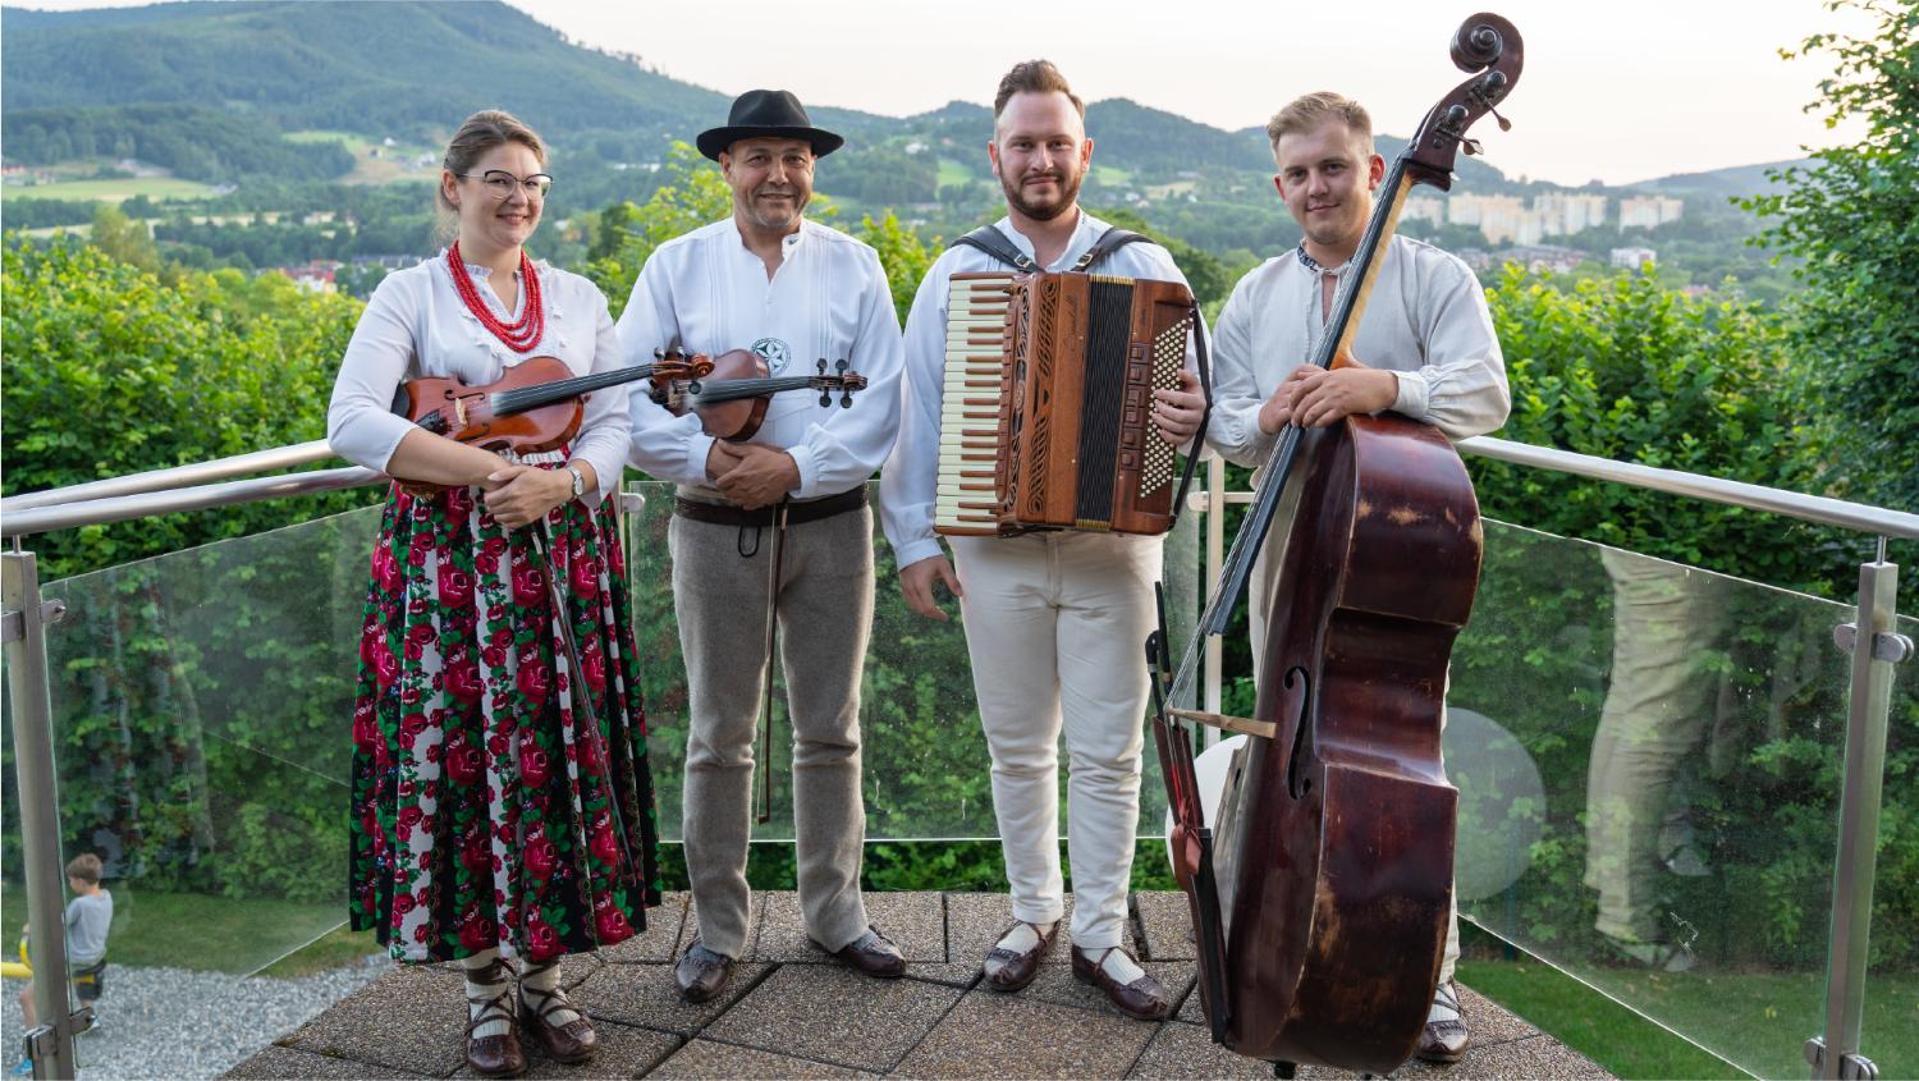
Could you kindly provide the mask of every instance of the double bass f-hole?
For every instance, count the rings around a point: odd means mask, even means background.
[[[1301,799],[1311,791],[1312,780],[1304,773],[1314,754],[1311,715],[1311,679],[1304,667],[1294,666],[1285,675],[1282,685],[1287,694],[1284,700],[1293,706],[1286,728],[1292,731],[1291,747],[1287,770],[1287,787],[1289,796],[1295,800]]]

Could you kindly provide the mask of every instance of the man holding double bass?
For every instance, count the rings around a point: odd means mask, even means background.
[[[753,90],[734,101],[727,124],[700,134],[697,148],[719,165],[733,194],[733,215],[669,242],[647,259],[617,327],[630,364],[649,362],[657,348],[676,346],[715,357],[750,349],[772,380],[811,375],[817,360],[843,361],[867,379],[867,393],[823,408],[817,392],[772,396],[756,433],[742,439],[715,438],[695,411],[675,416],[642,390],[632,396],[630,464],[680,486],[670,530],[675,606],[688,677],[690,725],[684,796],[685,851],[697,920],[696,937],[676,966],[677,985],[689,1002],[718,996],[746,944],[749,897],[746,869],[754,767],[753,739],[769,657],[769,607],[776,609],[795,745],[792,770],[799,899],[807,932],[818,946],[864,974],[890,979],[906,969],[899,950],[869,924],[859,884],[864,838],[859,720],[861,674],[873,609],[871,522],[863,487],[891,449],[897,431],[901,338],[887,278],[872,247],[804,218],[816,160],[843,145],[841,136],[814,127],[796,97],[785,91]]]
[[[1390,238],[1345,364],[1330,370],[1306,362],[1325,336],[1336,293],[1351,269],[1374,209],[1374,194],[1386,173],[1385,161],[1374,151],[1370,117],[1356,101],[1324,91],[1300,97],[1276,113],[1266,128],[1278,170],[1274,181],[1280,197],[1305,234],[1297,247],[1254,268],[1238,283],[1220,315],[1214,334],[1215,407],[1207,441],[1231,462],[1264,468],[1284,427],[1323,428],[1350,416],[1390,412],[1431,425],[1455,441],[1502,426],[1511,407],[1502,356],[1481,287],[1461,259],[1403,235]],[[1458,952],[1456,907],[1450,918],[1438,989],[1415,1053],[1429,1062],[1458,1061],[1469,1039],[1452,978]],[[1265,656],[1267,599],[1273,595],[1275,548],[1287,533],[1276,525],[1255,569],[1249,594],[1255,664]]]

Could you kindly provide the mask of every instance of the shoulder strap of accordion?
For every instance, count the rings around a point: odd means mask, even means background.
[[[995,225],[987,224],[955,239],[949,247],[967,246],[975,248],[1025,274],[1038,270],[1037,264],[1017,248]]]
[[[1140,233],[1114,227],[1107,230],[1071,268],[1071,272],[1086,272],[1113,252],[1127,244],[1151,240]]]

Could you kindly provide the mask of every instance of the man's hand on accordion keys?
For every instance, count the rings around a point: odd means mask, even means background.
[[[1160,389],[1154,391],[1151,418],[1162,439],[1176,447],[1183,446],[1198,433],[1204,414],[1206,402],[1198,376],[1191,371],[1183,370],[1179,372],[1180,387],[1176,390]]]
[[[901,569],[899,573],[903,598],[913,611],[923,616],[946,622],[950,617],[938,605],[935,595],[935,585],[941,581],[955,598],[963,596],[963,590],[949,561],[943,554],[919,560]]]

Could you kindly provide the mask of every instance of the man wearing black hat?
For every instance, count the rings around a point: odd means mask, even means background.
[[[843,361],[869,381],[851,408],[822,409],[813,393],[775,395],[758,432],[742,443],[705,435],[697,415],[674,416],[643,392],[632,394],[631,464],[680,486],[669,533],[676,611],[688,676],[690,727],[684,795],[684,840],[698,935],[675,969],[683,996],[696,1003],[717,996],[746,944],[749,892],[745,874],[754,764],[752,745],[768,658],[768,627],[777,617],[794,742],[792,780],[800,904],[808,933],[817,945],[869,976],[897,977],[905,970],[901,953],[869,924],[859,886],[864,835],[858,691],[874,601],[871,524],[863,487],[891,449],[897,431],[902,342],[887,278],[872,247],[804,218],[816,159],[842,146],[841,137],[813,126],[797,98],[785,91],[754,90],[735,100],[727,125],[700,134],[697,147],[718,163],[733,194],[733,215],[660,246],[643,267],[617,328],[630,363],[645,363],[664,345],[715,356],[742,348],[758,353],[772,376],[813,374],[815,360]]]

